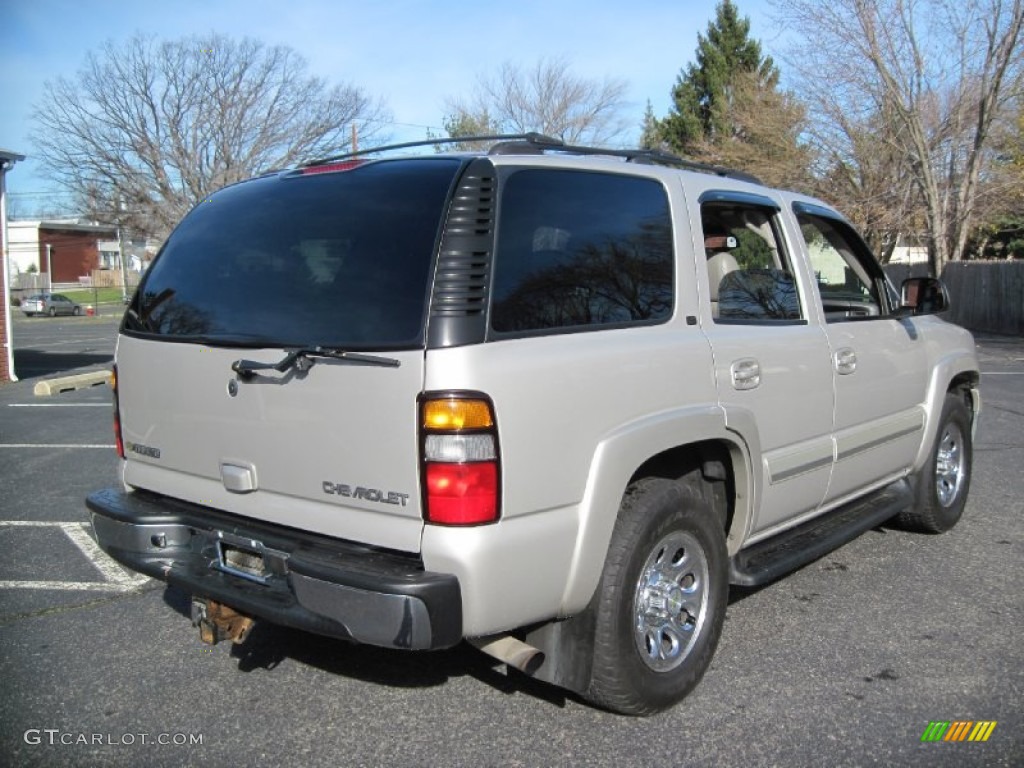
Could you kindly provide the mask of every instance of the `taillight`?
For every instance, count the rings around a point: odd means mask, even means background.
[[[125,455],[121,426],[119,407],[118,384],[118,377],[117,366],[114,365],[111,372],[110,383],[113,394],[113,427],[117,454],[119,458],[124,459]]]
[[[497,432],[492,403],[488,398],[476,393],[427,394],[421,401],[424,518],[429,523],[460,526],[485,524],[497,521],[500,513],[500,473]]]

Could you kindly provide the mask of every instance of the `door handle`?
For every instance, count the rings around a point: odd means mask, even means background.
[[[857,364],[857,359],[855,351],[851,348],[841,348],[834,353],[833,357],[835,370],[842,375],[851,374],[855,372]]]
[[[730,368],[731,378],[733,387],[738,390],[749,390],[758,387],[760,383],[760,366],[758,360],[751,358],[746,358],[733,362]]]

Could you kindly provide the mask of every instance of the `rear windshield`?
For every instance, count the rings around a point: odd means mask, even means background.
[[[374,162],[341,172],[271,176],[224,189],[197,206],[174,231],[148,273],[125,320],[124,331],[215,343],[268,346],[324,346],[368,349],[413,347],[421,345],[432,258],[448,195],[461,161],[441,158]]]

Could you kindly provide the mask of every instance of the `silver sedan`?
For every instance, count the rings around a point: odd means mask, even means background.
[[[81,314],[82,310],[81,306],[73,302],[65,296],[60,294],[41,293],[30,296],[22,301],[21,308],[26,316],[31,316],[39,314],[45,314],[52,317],[58,315],[72,315],[77,316]]]

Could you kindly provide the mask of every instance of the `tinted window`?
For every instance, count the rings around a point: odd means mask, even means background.
[[[712,315],[716,322],[746,322],[791,321],[803,319],[803,314],[796,285],[780,232],[776,210],[740,202],[709,202],[702,205],[701,212]]]
[[[510,175],[502,187],[491,317],[492,329],[501,332],[525,332],[559,328],[616,325],[663,321],[671,315],[673,294],[673,265],[672,232],[668,200],[662,185],[652,180],[608,174],[552,170],[523,170]]]
[[[149,272],[125,324],[126,330],[218,341],[288,346],[309,345],[374,348],[420,344],[432,258],[448,192],[460,162],[454,159],[374,162],[343,172],[268,177],[224,189],[196,207],[177,228]]]

